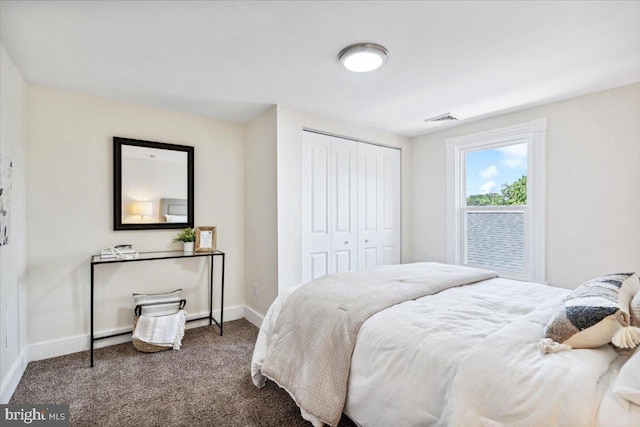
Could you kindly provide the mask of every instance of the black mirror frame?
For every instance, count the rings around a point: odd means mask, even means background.
[[[114,230],[146,230],[169,229],[181,229],[189,227],[194,228],[194,147],[172,144],[140,140],[118,137],[113,137],[113,168],[114,188],[113,192],[114,198],[113,203],[114,209],[113,213],[114,217]],[[122,223],[122,168],[121,157],[123,145],[172,150],[186,152],[188,156],[188,189],[187,193],[188,222],[184,223],[152,223],[136,224]]]

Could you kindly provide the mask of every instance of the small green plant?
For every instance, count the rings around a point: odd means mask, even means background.
[[[195,230],[192,228],[186,228],[176,235],[176,236],[173,240],[173,242],[195,242],[196,237]]]

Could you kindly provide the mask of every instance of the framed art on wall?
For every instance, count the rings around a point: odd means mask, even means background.
[[[9,244],[10,238],[10,219],[11,193],[12,185],[11,181],[12,177],[12,169],[13,165],[12,160],[8,157],[0,154],[0,246]]]
[[[215,226],[200,226],[196,228],[195,252],[212,252],[216,250],[217,233]]]

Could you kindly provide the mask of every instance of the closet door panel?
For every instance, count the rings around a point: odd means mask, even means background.
[[[380,147],[381,169],[380,177],[381,179],[381,201],[380,214],[381,218],[380,225],[380,243],[382,259],[380,264],[398,264],[401,260],[401,186],[400,151],[395,149]]]
[[[329,176],[328,165],[328,149],[324,147],[312,147],[311,152],[311,186],[310,190],[311,200],[311,233],[317,235],[324,236],[329,232],[328,191],[328,180]]]
[[[378,147],[373,145],[361,143],[358,147],[358,268],[369,268],[379,264],[381,255],[379,249],[379,217],[380,195],[379,164],[380,160]]]
[[[397,248],[394,246],[384,246],[382,249],[382,256],[383,260],[382,265],[398,264],[398,257]]]
[[[357,142],[349,140],[331,137],[331,189],[332,207],[331,211],[332,219],[332,250],[334,262],[334,273],[346,272],[356,269],[357,263],[357,168]]]
[[[303,280],[307,281],[331,273],[333,269],[331,253],[331,233],[330,164],[331,158],[330,154],[331,142],[330,137],[316,133],[304,132],[303,137],[303,170],[302,189],[303,215],[302,219],[303,231],[303,257],[302,262]]]
[[[364,220],[363,229],[366,231],[376,232],[378,224],[377,220],[378,188],[377,178],[378,172],[378,157],[377,153],[373,152],[365,154],[363,161],[364,170],[363,177],[363,191],[364,201],[363,208]]]
[[[353,265],[351,260],[352,256],[352,251],[348,250],[343,251],[334,251],[334,262],[336,273],[348,272],[354,269],[354,265]]]
[[[317,252],[310,254],[310,277],[306,281],[315,279],[329,274],[328,270],[329,260],[329,256],[328,252]]]
[[[378,247],[366,247],[363,251],[364,258],[363,263],[361,268],[371,268],[375,267],[379,265],[378,260]]]

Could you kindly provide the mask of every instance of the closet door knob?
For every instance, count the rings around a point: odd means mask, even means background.
[[[365,243],[369,243],[368,239],[365,239]]]
[[[344,241],[344,244],[347,245],[350,243],[348,241]]]

